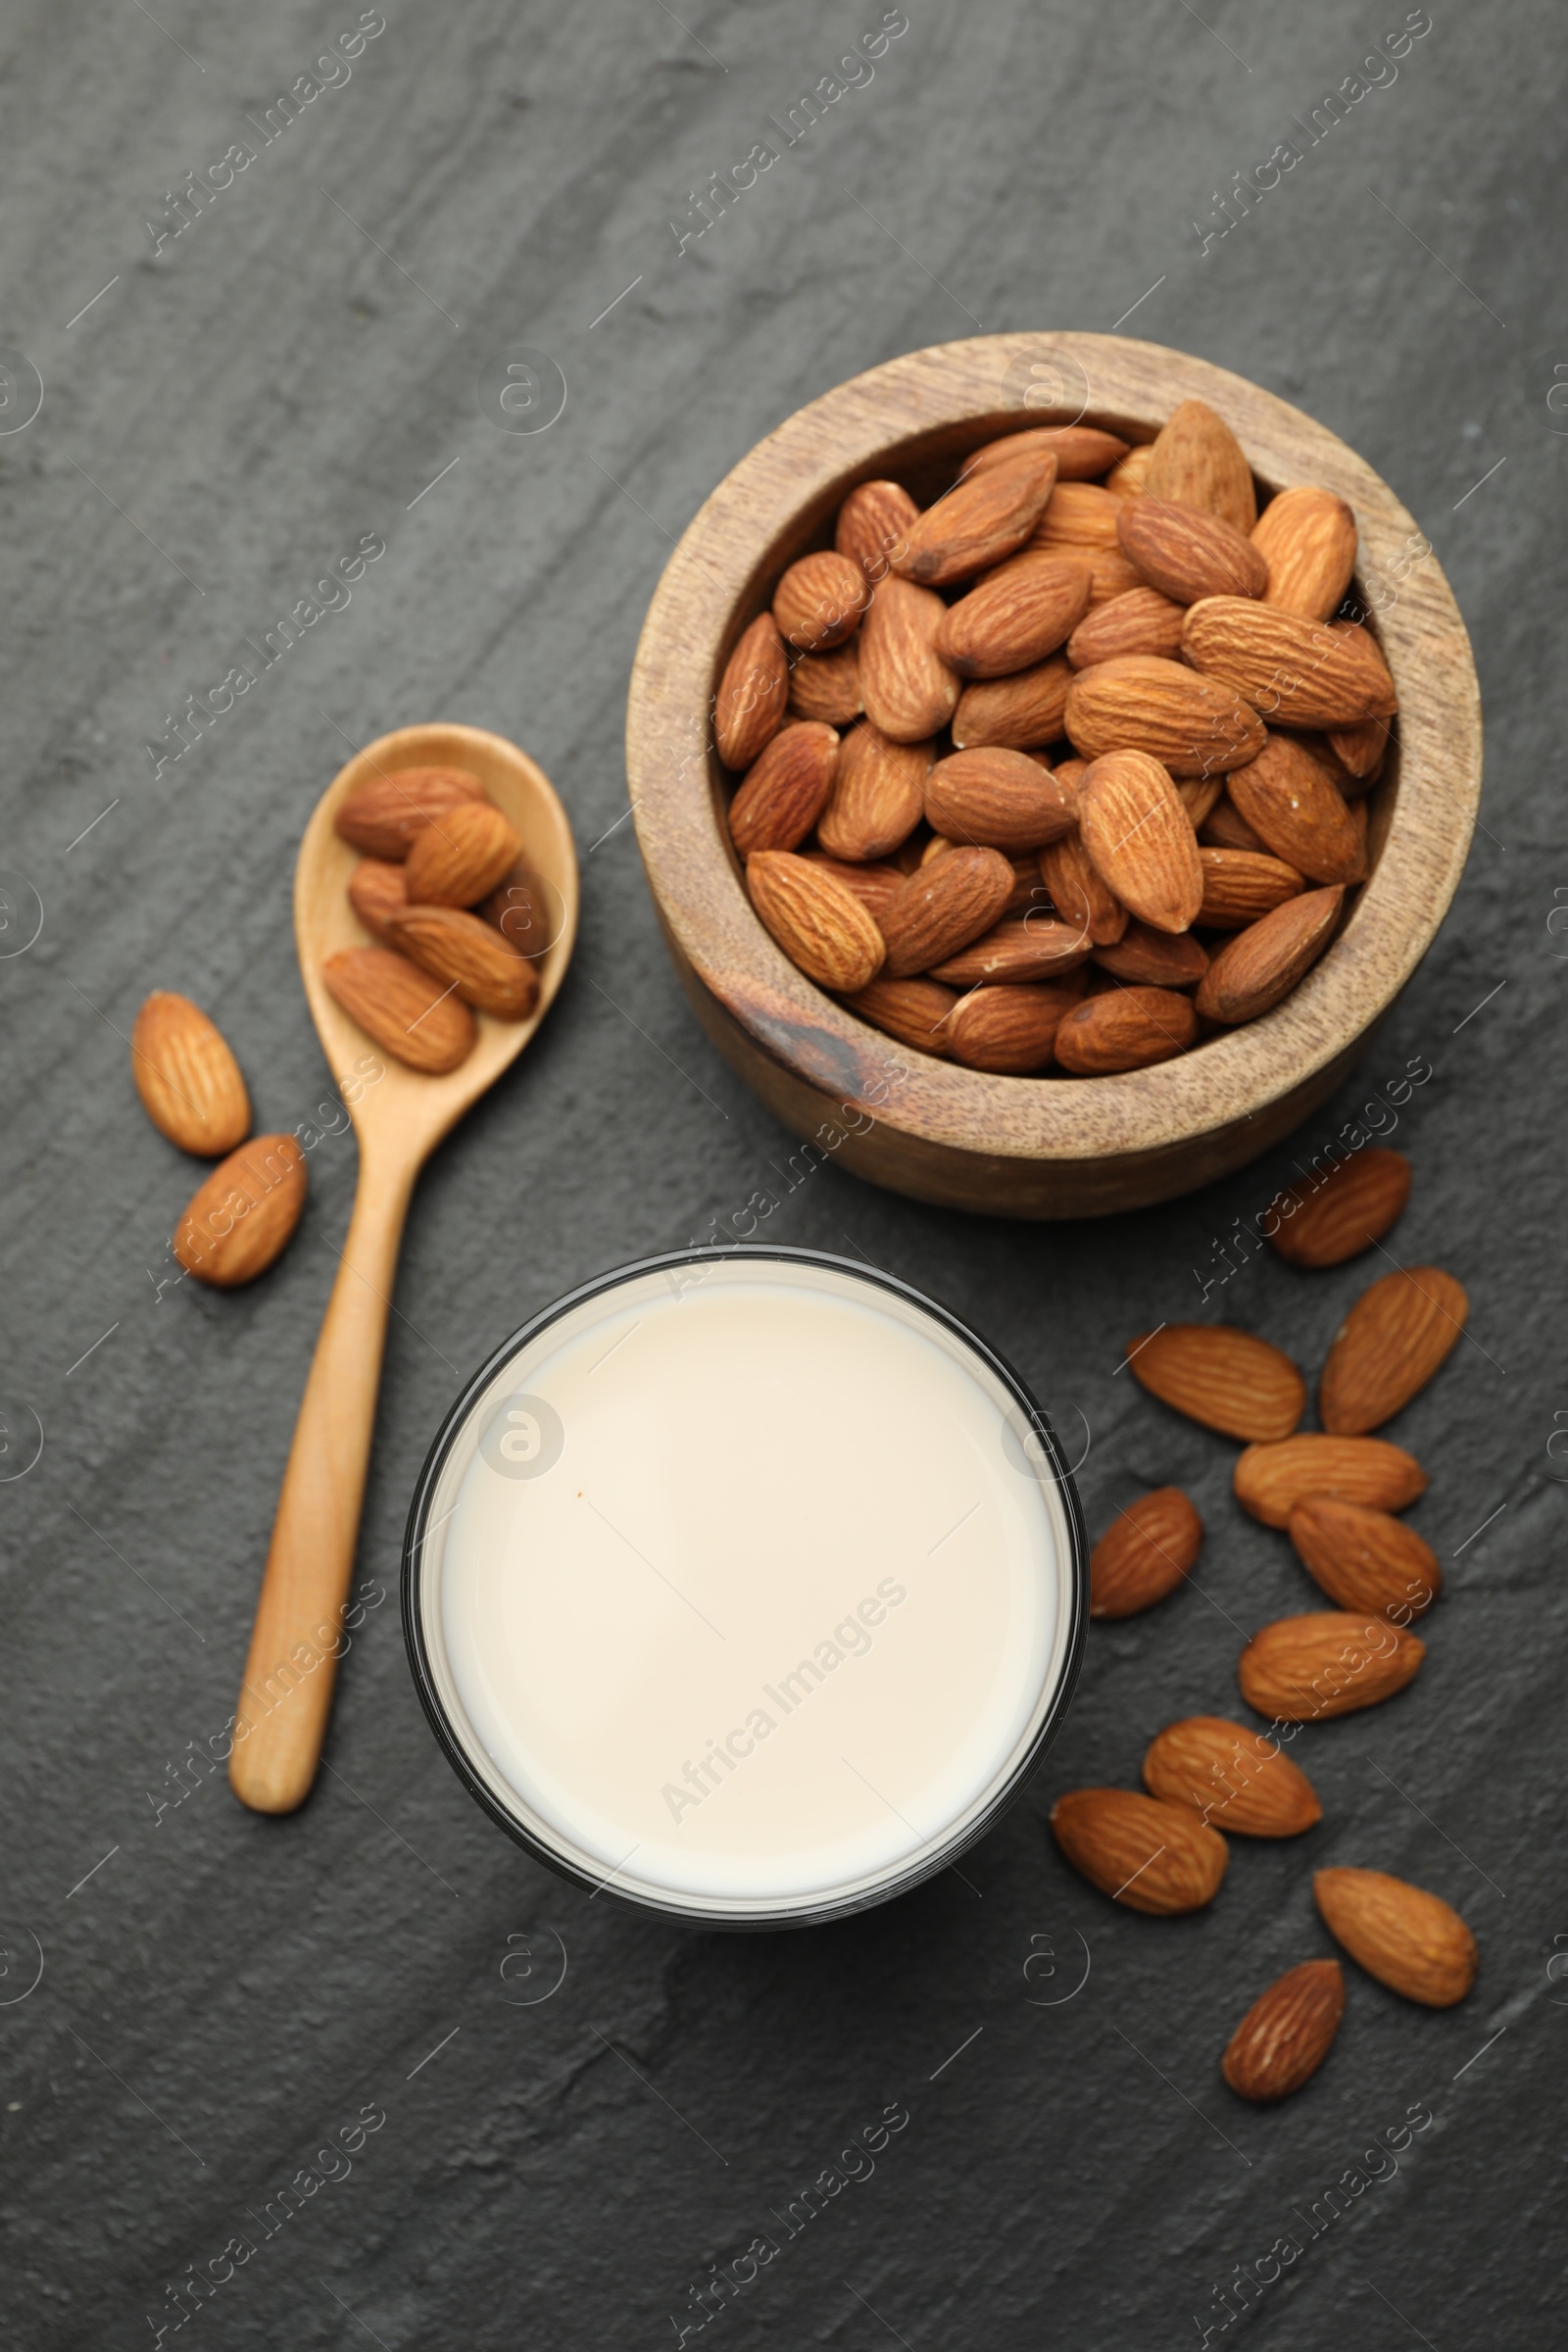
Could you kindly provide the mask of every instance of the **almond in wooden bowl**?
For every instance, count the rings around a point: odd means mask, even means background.
[[[685,534],[650,609],[630,688],[627,765],[640,848],[672,956],[700,1019],[718,1048],[797,1135],[830,1127],[842,1164],[915,1199],[1035,1218],[1103,1213],[1175,1196],[1244,1165],[1325,1102],[1435,936],[1462,869],[1480,791],[1479,700],[1468,640],[1437,560],[1388,485],[1347,446],[1300,412],[1224,370],[1166,349],[1110,336],[1007,334],[911,354],[859,376],[782,423],[719,486]],[[1019,1006],[981,1006],[972,1058],[922,1052],[829,992],[761,921],[744,862],[758,849],[918,871],[931,886],[947,858],[972,862],[944,885],[945,904],[917,904],[918,892],[887,912],[887,953],[864,1004],[877,989],[951,982],[939,966],[996,923],[1093,920],[1096,980],[1061,1020],[1050,1059],[1034,1070]],[[788,724],[840,730],[863,713],[880,736],[920,751],[937,790],[901,843],[896,791],[845,794],[830,776],[790,802],[794,839],[751,838],[743,779]],[[1169,793],[1149,795],[1118,831],[1112,800],[1054,831],[1045,787],[1076,800],[1084,766],[1111,754],[1152,762]],[[1037,363],[1088,382],[1083,414],[1017,411],[1007,387]],[[1045,904],[1011,906],[1010,859],[1057,839],[1087,857],[1099,892],[1085,889],[1082,858],[1055,859]],[[1007,755],[1005,790],[943,796],[954,756]],[[823,698],[813,672],[781,696],[777,667],[854,659],[854,700]],[[871,600],[839,647],[822,647],[816,613],[832,630],[855,605],[850,575],[800,563],[830,554],[859,566]],[[1164,965],[1140,934],[1117,970],[1119,913],[1182,944]],[[977,920],[985,858],[1008,895]],[[1059,985],[978,974],[979,985]]]

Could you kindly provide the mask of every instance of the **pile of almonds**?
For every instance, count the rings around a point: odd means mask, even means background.
[[[1185,400],[1147,448],[1087,425],[1020,430],[979,449],[939,502],[923,512],[897,481],[862,482],[838,513],[834,548],[800,558],[733,650],[714,700],[716,749],[739,778],[729,827],[759,917],[796,965],[871,1024],[916,1049],[993,1073],[1102,1075],[1162,1061],[1281,1003],[1327,947],[1367,865],[1367,793],[1381,772],[1396,693],[1377,644],[1360,624],[1335,615],[1348,589],[1358,542],[1353,511],[1327,488],[1287,488],[1257,512],[1258,489],[1234,433],[1204,402]]]
[[[523,859],[521,840],[475,776],[464,769],[429,767],[386,771],[358,786],[335,811],[336,831],[363,856],[347,886],[354,911],[376,945],[341,951],[327,959],[322,976],[336,1001],[374,1042],[405,1064],[427,1075],[443,1074],[459,1067],[476,1041],[475,1010],[512,1022],[530,1017],[540,994],[537,959],[551,943],[546,888]]]
[[[1408,1452],[1373,1434],[1427,1384],[1459,1341],[1468,1311],[1465,1290],[1442,1269],[1419,1267],[1385,1274],[1350,1308],[1334,1339],[1317,1388],[1321,1432],[1299,1432],[1307,1389],[1295,1363],[1270,1344],[1227,1325],[1166,1325],[1132,1342],[1127,1362],[1141,1385],[1170,1407],[1246,1445],[1234,1467],[1234,1494],[1250,1516],[1287,1532],[1300,1563],[1335,1606],[1267,1624],[1243,1649],[1237,1669],[1242,1699],[1271,1725],[1266,1733],[1219,1717],[1196,1716],[1165,1728],[1142,1762],[1146,1793],[1114,1788],[1080,1788],[1057,1799],[1051,1822],[1063,1854],[1103,1893],[1141,1912],[1166,1914],[1199,1909],[1216,1894],[1230,1858],[1224,1831],[1254,1837],[1295,1837],[1323,1818],[1309,1779],[1285,1753],[1278,1733],[1383,1701],[1415,1679],[1426,1645],[1408,1627],[1438,1597],[1443,1578],[1433,1550],[1396,1515],[1426,1490],[1426,1473]],[[1377,1871],[1334,1867],[1314,1874],[1316,1905],[1332,1936],[1371,1975],[1410,2000],[1441,2008],[1461,2001],[1473,1984],[1479,1958],[1469,1927],[1439,1897]],[[1272,2102],[1300,2087],[1326,2056],[1342,2018],[1346,1993],[1338,1960],[1302,1962],[1265,1989],[1240,2024],[1223,2057],[1224,2079],[1242,2097]],[[1275,1246],[1298,1266],[1338,1265],[1382,1239],[1407,1200],[1411,1172],[1401,1153],[1377,1149],[1341,1163],[1316,1189],[1292,1188],[1296,1213],[1279,1221]],[[1186,1494],[1165,1487],[1124,1510],[1093,1549],[1090,1614],[1119,1619],[1151,1606],[1181,1585],[1199,1557],[1203,1524]]]

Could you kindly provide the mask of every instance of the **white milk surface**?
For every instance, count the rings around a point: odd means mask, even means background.
[[[978,1357],[920,1311],[853,1277],[780,1261],[731,1262],[632,1279],[543,1332],[490,1386],[454,1446],[431,1500],[421,1608],[436,1683],[470,1758],[512,1812],[567,1857],[628,1888],[724,1908],[800,1907],[900,1874],[985,1805],[1026,1747],[1061,1673],[1067,1629],[1066,1524],[1054,1485],[1029,1474],[1017,1443],[1020,1409]]]

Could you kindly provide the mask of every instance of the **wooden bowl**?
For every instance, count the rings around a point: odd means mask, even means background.
[[[1099,334],[987,336],[914,353],[868,371],[797,413],[749,453],[707,501],[679,543],[651,605],[635,661],[628,709],[628,776],[642,857],[670,952],[704,1028],[730,1063],[797,1136],[822,1140],[857,1174],[932,1204],[1029,1218],[1091,1216],[1144,1205],[1191,1191],[1253,1159],[1311,1115],[1357,1060],[1433,938],[1459,881],[1480,801],[1480,699],[1468,638],[1448,585],[1406,510],[1373,469],[1321,424],[1247,380],[1174,350]],[[791,964],[753,912],[724,820],[729,785],[712,745],[711,709],[725,661],[791,561],[830,542],[838,505],[858,481],[893,475],[926,504],[951,482],[956,460],[1006,429],[1081,419],[1148,443],[1182,398],[1205,399],[1234,428],[1258,477],[1270,490],[1316,482],[1345,496],[1361,525],[1357,582],[1400,695],[1398,730],[1371,808],[1372,870],[1337,939],[1303,982],[1272,1012],[1158,1066],[1096,1079],[991,1076],[908,1051],[858,1019]]]

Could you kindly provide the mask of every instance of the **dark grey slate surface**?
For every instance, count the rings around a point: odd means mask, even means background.
[[[1544,2344],[1558,2294],[1565,2052],[1561,1534],[1560,996],[1563,516],[1568,332],[1560,286],[1562,29],[1543,0],[1482,11],[1437,0],[1431,32],[1315,146],[1292,126],[1403,13],[1211,0],[1210,8],[909,5],[909,30],[684,257],[667,221],[879,21],[874,5],[410,6],[269,144],[246,125],[357,21],[355,8],[16,5],[2,60],[5,342],[42,372],[42,413],[0,442],[7,596],[5,865],[42,904],[42,936],[0,965],[6,1057],[4,1372],[14,1471],[0,1503],[5,1616],[4,2336],[28,2352],[148,2344],[655,2347],[692,2322],[691,2286],[767,2232],[781,2247],[704,2342],[1150,2347],[1219,2338],[1215,2285],[1248,2265],[1253,2328],[1279,2347]],[[1439,945],[1315,1143],[1418,1056],[1433,1070],[1398,1117],[1418,1177],[1399,1255],[1447,1263],[1473,1291],[1473,1338],[1397,1428],[1435,1471],[1416,1516],[1450,1577],[1415,1691],[1310,1737],[1329,1820],[1301,1847],[1240,1851],[1210,1915],[1160,1924],[1114,1913],[1058,1861],[1043,1825],[1059,1787],[1133,1776],[1147,1737],[1176,1713],[1232,1707],[1240,1633],[1311,1599],[1283,1546],[1230,1505],[1227,1445],[1180,1426],[1113,1374],[1131,1331],[1195,1310],[1215,1242],[1290,1174],[1290,1149],[1207,1196],[1095,1229],[1019,1229],[932,1213],[821,1170],[777,1214],[780,1239],[857,1250],[952,1300],[1021,1365],[1086,1459],[1081,1484],[1096,1524],[1145,1480],[1183,1479],[1210,1522],[1201,1591],[1095,1639],[1057,1754],[967,1873],[835,1932],[745,1940],[678,1935],[578,1896],[515,1854],[467,1802],[424,1731],[391,1604],[373,1609],[347,1664],[321,1788],[294,1821],[252,1819],[211,1776],[176,1804],[174,1765],[225,1725],[287,1438],[354,1184],[352,1143],[320,1147],[304,1230],[273,1276],[234,1298],[154,1286],[193,1173],[139,1113],[121,1034],[151,985],[190,990],[234,1039],[267,1127],[306,1118],[326,1081],[293,966],[288,879],[304,815],[353,742],[409,719],[453,715],[519,737],[560,783],[585,854],[584,936],[566,994],[526,1060],[429,1170],[409,1235],[366,1517],[362,1573],[387,1587],[414,1470],[459,1378],[531,1309],[610,1262],[687,1240],[765,1182],[782,1137],[702,1042],[665,962],[622,814],[621,704],[640,616],[673,540],[715,478],[800,402],[885,356],[984,328],[1109,327],[1138,303],[1127,330],[1198,351],[1294,398],[1366,453],[1428,529],[1472,627],[1490,720],[1486,827]],[[1481,1984],[1456,2013],[1415,2011],[1353,1972],[1347,2027],[1323,2075],[1282,2112],[1243,2110],[1215,2071],[1230,2025],[1274,1971],[1317,1949],[1308,1861],[1381,1863],[1457,1902],[1482,1939]],[[162,775],[144,748],[364,534],[387,544],[355,592]],[[1308,1280],[1268,1259],[1209,1298],[1315,1367],[1362,1268]],[[504,433],[473,389],[485,360],[515,343],[550,354],[570,396],[547,432]],[[259,152],[224,195],[155,254],[145,221],[181,175],[247,137]],[[796,2237],[775,2217],[891,2105],[908,2122]],[[1275,192],[1200,254],[1217,190],[1292,136],[1307,151]],[[270,2237],[267,2203],[363,2111],[385,2120]],[[255,2248],[177,2333],[175,2281],[222,2274],[236,2235]],[[1362,2154],[1413,2108],[1432,2118],[1396,2155]],[[1361,2163],[1332,2224],[1313,2204]],[[0,426],[29,405],[17,368]]]

